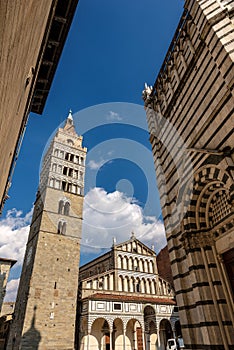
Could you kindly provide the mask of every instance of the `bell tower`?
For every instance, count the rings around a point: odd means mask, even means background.
[[[10,332],[7,349],[17,349],[74,350],[76,313],[81,232],[82,226],[82,214],[84,190],[85,161],[87,149],[82,146],[82,136],[77,135],[74,125],[71,110],[63,127],[57,130],[44,157],[40,178],[40,182],[35,204],[19,287],[15,310],[14,319]]]

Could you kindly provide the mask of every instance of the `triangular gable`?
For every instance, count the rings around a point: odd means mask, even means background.
[[[133,237],[128,240],[119,244],[116,244],[114,247],[115,250],[123,251],[133,253],[146,255],[151,256],[155,256],[156,254],[153,250],[148,247],[134,236],[131,236]]]

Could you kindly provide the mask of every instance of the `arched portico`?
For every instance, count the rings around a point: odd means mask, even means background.
[[[111,339],[110,338],[110,327],[107,321],[103,318],[96,318],[91,327],[91,330],[88,334],[86,325],[87,321],[85,320],[84,320],[81,326],[81,331],[82,329],[85,333],[82,338],[80,348],[80,350],[109,350],[111,349],[110,344]]]
[[[124,330],[123,322],[120,318],[116,318],[113,323],[112,343],[112,350],[123,350],[125,347]]]
[[[145,335],[145,346],[146,350],[156,350],[157,348],[157,334],[156,319],[156,315],[155,310],[152,306],[148,305],[144,308],[144,315]]]
[[[137,319],[130,319],[127,324],[126,326],[125,343],[125,350],[144,350],[143,339],[143,332],[142,327],[140,323]]]
[[[167,342],[168,339],[173,338],[173,333],[170,321],[166,319],[162,319],[160,322],[159,327],[159,331],[160,345],[159,349],[162,350],[166,350],[166,346]]]

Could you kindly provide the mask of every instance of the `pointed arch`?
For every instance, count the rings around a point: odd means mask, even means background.
[[[70,203],[67,201],[64,206],[64,215],[68,216],[70,211]]]
[[[58,234],[62,234],[62,223],[63,225],[62,221],[59,221],[58,224],[58,228],[57,232]]]
[[[58,212],[59,214],[63,214],[64,205],[64,201],[62,200],[60,200],[59,203],[58,208]]]
[[[58,225],[57,233],[60,234],[65,235],[66,233],[67,226],[65,221],[63,220],[59,220]]]

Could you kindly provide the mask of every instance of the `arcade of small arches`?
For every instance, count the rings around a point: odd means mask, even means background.
[[[140,293],[158,295],[163,296],[172,296],[173,292],[171,288],[169,283],[156,275],[152,275],[155,277],[142,277],[122,274],[118,276],[118,281],[117,290],[123,292],[135,292]],[[115,290],[114,283],[114,275],[113,271],[109,271],[109,273],[92,277],[82,281],[82,290],[88,289],[101,290]]]
[[[84,158],[83,156],[79,156],[56,148],[55,150],[54,148],[54,156],[64,160],[72,162],[76,164],[78,164],[84,166],[85,163]]]
[[[48,185],[53,188],[57,189],[62,190],[65,192],[67,192],[75,194],[82,195],[84,194],[84,190],[82,186],[81,188],[77,183],[69,182],[68,183],[66,179],[59,179],[54,177],[50,177]]]
[[[84,179],[84,172],[77,169],[75,169],[68,167],[69,166],[53,163],[51,169],[52,172],[65,175],[66,176],[83,181]]]
[[[50,169],[50,174],[48,180],[48,186],[56,189],[75,194],[82,195],[84,194],[83,181],[84,183],[84,172],[83,168],[85,165],[85,157],[82,153],[82,157],[80,154],[73,154],[64,150],[56,148],[53,150],[54,160],[51,164]],[[59,158],[59,163],[57,164],[58,160],[55,158]],[[69,161],[72,164],[69,167]],[[79,168],[82,167],[82,169]]]
[[[147,305],[142,316],[131,317],[122,315],[120,316],[115,315],[106,317],[101,315],[92,319],[89,323],[86,317],[83,317],[81,321],[79,345],[79,350],[166,350],[167,339],[181,337],[181,328],[179,320],[170,319],[169,317],[156,316],[155,309],[151,306]]]
[[[136,257],[127,255],[118,255],[118,268],[122,270],[132,270],[140,272],[149,273],[156,273],[154,270],[154,261],[151,259],[140,257],[140,259],[137,255]]]
[[[119,276],[119,280],[118,287],[119,291],[128,292],[135,292],[147,294],[160,295],[172,295],[171,293],[172,291],[170,286],[168,282],[167,282],[161,278],[153,278],[137,277],[125,275],[126,276],[122,275]]]

